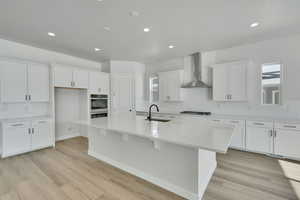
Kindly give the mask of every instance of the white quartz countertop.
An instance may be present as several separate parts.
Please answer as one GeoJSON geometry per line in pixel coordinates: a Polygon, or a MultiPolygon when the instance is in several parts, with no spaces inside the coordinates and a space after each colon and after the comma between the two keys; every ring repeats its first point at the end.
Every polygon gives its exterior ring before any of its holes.
{"type": "Polygon", "coordinates": [[[78,121],[74,123],[90,126],[89,127],[98,128],[130,135],[138,136],[150,139],[154,141],[162,141],[185,146],[203,149],[216,152],[226,153],[231,141],[231,138],[235,130],[235,126],[219,124],[202,119],[198,117],[188,116],[183,116],[177,117],[168,122],[158,122],[145,120],[145,116],[137,116],[134,114],[114,114],[116,115],[111,115],[105,118],[97,118],[90,121],[78,121]]]}
{"type": "Polygon", "coordinates": [[[49,119],[52,117],[48,115],[43,115],[41,116],[30,116],[26,117],[10,118],[0,118],[0,122],[14,122],[23,121],[34,120],[45,119],[49,119]]]}
{"type": "MultiPolygon", "coordinates": [[[[156,113],[156,111],[154,115],[167,115],[165,116],[172,115],[186,115],[198,117],[208,119],[215,119],[242,120],[260,121],[269,122],[288,123],[295,123],[300,124],[300,119],[298,118],[289,118],[277,116],[264,116],[246,115],[239,115],[221,114],[203,115],[193,115],[189,114],[171,113],[156,113]]],[[[147,113],[147,111],[137,111],[137,113],[147,113]]]]}

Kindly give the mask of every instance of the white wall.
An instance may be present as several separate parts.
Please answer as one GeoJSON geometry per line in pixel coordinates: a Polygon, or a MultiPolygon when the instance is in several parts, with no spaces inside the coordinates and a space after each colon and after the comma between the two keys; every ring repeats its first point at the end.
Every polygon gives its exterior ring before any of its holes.
{"type": "MultiPolygon", "coordinates": [[[[249,60],[253,61],[253,65],[248,68],[248,90],[249,102],[245,103],[217,103],[210,100],[211,91],[207,89],[201,89],[197,88],[193,89],[182,89],[184,99],[184,103],[178,104],[163,104],[162,106],[165,111],[178,111],[187,109],[192,110],[206,110],[221,114],[243,114],[267,116],[296,117],[300,117],[300,92],[299,79],[298,77],[300,73],[300,56],[298,55],[300,51],[300,35],[277,39],[267,41],[220,50],[205,52],[206,56],[214,58],[214,63],[219,63],[237,60],[249,60]],[[286,72],[283,93],[285,102],[285,106],[260,106],[259,73],[260,67],[262,63],[278,62],[282,62],[286,72]]],[[[168,61],[147,64],[146,70],[147,77],[150,75],[159,71],[166,71],[174,69],[183,69],[183,58],[179,58],[168,61]]],[[[204,60],[205,64],[204,65],[204,74],[207,75],[207,67],[212,64],[212,60],[206,61],[204,60]]],[[[208,82],[211,82],[211,76],[209,78],[208,82]]]]}

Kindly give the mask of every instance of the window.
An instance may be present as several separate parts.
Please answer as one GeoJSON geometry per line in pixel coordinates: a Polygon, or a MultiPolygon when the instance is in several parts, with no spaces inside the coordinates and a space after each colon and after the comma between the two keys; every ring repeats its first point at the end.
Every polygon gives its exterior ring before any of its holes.
{"type": "Polygon", "coordinates": [[[158,102],[159,100],[159,78],[157,75],[155,76],[150,77],[149,81],[150,89],[149,87],[150,91],[150,102],[158,102]]]}
{"type": "Polygon", "coordinates": [[[282,90],[281,92],[282,78],[282,67],[280,63],[273,63],[269,64],[264,64],[262,65],[261,74],[261,89],[262,87],[261,96],[261,100],[263,105],[278,105],[282,103],[281,100],[281,96],[282,90]]]}

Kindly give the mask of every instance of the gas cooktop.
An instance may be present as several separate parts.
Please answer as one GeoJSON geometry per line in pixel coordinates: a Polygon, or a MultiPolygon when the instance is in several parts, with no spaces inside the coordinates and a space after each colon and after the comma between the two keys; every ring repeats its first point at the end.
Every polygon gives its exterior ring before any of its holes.
{"type": "Polygon", "coordinates": [[[211,115],[211,112],[204,112],[190,111],[183,111],[179,113],[184,114],[199,115],[211,115]]]}

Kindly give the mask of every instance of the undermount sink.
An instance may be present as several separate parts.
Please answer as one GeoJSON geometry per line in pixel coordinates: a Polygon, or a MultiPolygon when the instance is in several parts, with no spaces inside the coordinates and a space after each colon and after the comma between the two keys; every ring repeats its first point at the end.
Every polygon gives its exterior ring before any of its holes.
{"type": "Polygon", "coordinates": [[[168,122],[172,120],[165,119],[151,118],[151,120],[147,119],[146,120],[153,121],[164,122],[168,122]]]}

